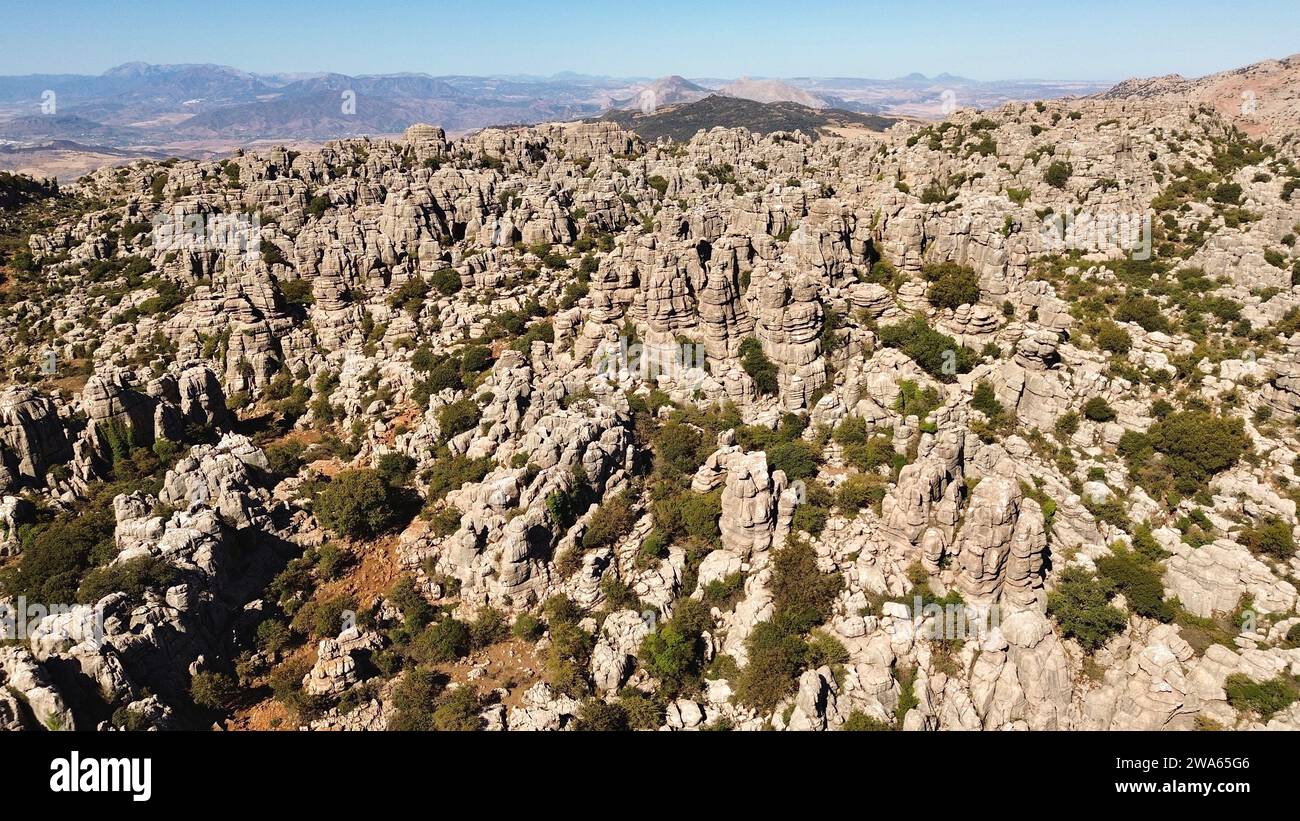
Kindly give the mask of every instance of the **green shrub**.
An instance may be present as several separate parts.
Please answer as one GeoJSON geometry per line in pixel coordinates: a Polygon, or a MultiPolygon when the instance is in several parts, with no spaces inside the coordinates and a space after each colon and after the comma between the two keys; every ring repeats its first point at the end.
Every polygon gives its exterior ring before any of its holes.
{"type": "Polygon", "coordinates": [[[314,303],[313,282],[303,279],[292,279],[278,282],[283,298],[288,305],[308,305],[314,303]]]}
{"type": "Polygon", "coordinates": [[[725,611],[729,610],[744,596],[745,576],[743,572],[736,572],[722,579],[715,579],[709,582],[703,589],[703,601],[707,604],[725,611]]]}
{"type": "Polygon", "coordinates": [[[761,343],[756,339],[751,337],[744,340],[739,349],[739,354],[742,368],[754,381],[759,392],[768,395],[773,395],[777,393],[779,387],[777,366],[765,355],[761,343]]]}
{"type": "Polygon", "coordinates": [[[814,536],[822,534],[829,517],[829,512],[826,506],[817,504],[805,503],[798,506],[792,518],[792,527],[796,530],[806,532],[814,536]]]}
{"type": "Polygon", "coordinates": [[[518,616],[511,628],[511,635],[524,641],[534,642],[541,638],[545,628],[543,624],[537,617],[530,614],[525,613],[518,616]]]}
{"type": "Polygon", "coordinates": [[[510,633],[510,627],[506,619],[505,614],[493,607],[484,607],[478,611],[473,621],[469,623],[470,644],[473,649],[482,649],[504,640],[510,633]]]}
{"type": "Polygon", "coordinates": [[[1079,416],[1077,412],[1073,411],[1068,411],[1058,417],[1055,423],[1054,428],[1058,436],[1063,439],[1067,439],[1078,431],[1079,423],[1079,416]]]}
{"type": "Polygon", "coordinates": [[[884,326],[879,329],[879,338],[883,345],[899,349],[930,375],[942,382],[954,382],[957,374],[969,372],[975,360],[973,352],[961,346],[952,338],[929,327],[923,317],[916,316],[894,325],[884,326]]]}
{"type": "Polygon", "coordinates": [[[1200,409],[1171,414],[1155,423],[1149,431],[1149,439],[1152,446],[1165,457],[1176,484],[1183,493],[1191,493],[1203,486],[1212,476],[1233,466],[1246,451],[1249,443],[1242,420],[1234,417],[1224,417],[1200,409]]]}
{"type": "Polygon", "coordinates": [[[462,281],[460,275],[452,268],[442,268],[434,273],[431,277],[431,283],[434,288],[444,295],[449,296],[453,295],[461,290],[462,286],[462,281]]]}
{"type": "Polygon", "coordinates": [[[1114,594],[1114,585],[1111,581],[1099,578],[1079,567],[1069,567],[1063,572],[1055,590],[1050,592],[1048,598],[1048,613],[1054,617],[1065,635],[1076,639],[1084,649],[1090,652],[1100,647],[1112,636],[1124,629],[1127,621],[1123,613],[1108,603],[1114,594]]]}
{"type": "Polygon", "coordinates": [[[382,454],[377,462],[376,471],[384,483],[390,487],[402,487],[408,485],[411,479],[411,473],[416,463],[412,458],[402,453],[392,451],[382,454]]]}
{"type": "Polygon", "coordinates": [[[1292,528],[1280,517],[1270,517],[1262,523],[1248,527],[1237,536],[1237,540],[1255,554],[1269,557],[1281,561],[1289,560],[1296,552],[1292,528]]]}
{"type": "Polygon", "coordinates": [[[444,732],[471,732],[481,729],[483,722],[479,712],[482,708],[482,701],[474,685],[465,684],[445,691],[435,700],[431,718],[431,729],[444,732]]]}
{"type": "Polygon", "coordinates": [[[429,286],[421,276],[417,275],[405,281],[389,299],[389,304],[392,308],[405,310],[410,316],[417,317],[424,304],[425,298],[429,291],[429,286]]]}
{"type": "Polygon", "coordinates": [[[256,632],[256,640],[258,649],[262,652],[275,656],[293,642],[293,637],[288,625],[280,619],[271,618],[259,623],[256,632]]]}
{"type": "Polygon", "coordinates": [[[686,492],[681,499],[681,522],[686,534],[707,544],[718,546],[721,538],[719,524],[721,517],[721,488],[706,494],[686,492]]]}
{"type": "Polygon", "coordinates": [[[345,621],[345,614],[349,612],[355,614],[357,606],[355,600],[347,594],[342,594],[325,599],[309,601],[298,610],[293,619],[291,626],[296,633],[318,639],[335,637],[342,631],[345,621]]]}
{"type": "Polygon", "coordinates": [[[836,489],[836,506],[846,513],[869,507],[874,507],[882,502],[889,487],[882,477],[871,475],[854,475],[849,477],[836,489]]]}
{"type": "Polygon", "coordinates": [[[832,431],[832,439],[843,446],[865,443],[869,437],[870,432],[864,419],[859,416],[848,416],[832,431]]]}
{"type": "Polygon", "coordinates": [[[1094,334],[1094,338],[1099,348],[1104,351],[1121,356],[1126,354],[1131,350],[1132,342],[1130,334],[1117,324],[1109,321],[1101,324],[1094,334]]]}
{"type": "Polygon", "coordinates": [[[1164,600],[1164,589],[1162,579],[1163,569],[1134,552],[1118,552],[1114,555],[1098,559],[1096,563],[1098,574],[1112,583],[1117,591],[1123,594],[1130,610],[1140,615],[1164,622],[1170,622],[1176,614],[1173,606],[1164,600]]]}
{"type": "Polygon", "coordinates": [[[822,666],[829,666],[833,667],[848,663],[850,656],[848,651],[840,640],[822,629],[816,629],[811,632],[806,644],[806,663],[811,669],[816,669],[822,666]]]}
{"type": "Polygon", "coordinates": [[[630,531],[636,522],[636,516],[631,505],[631,495],[625,491],[605,501],[591,516],[582,539],[582,547],[591,548],[613,545],[630,531]]]}
{"type": "Polygon", "coordinates": [[[847,445],[844,449],[844,459],[851,465],[863,471],[871,471],[882,465],[894,465],[901,457],[894,449],[892,437],[881,434],[872,437],[864,443],[858,443],[847,445]]]}
{"type": "Polygon", "coordinates": [[[588,698],[581,703],[576,719],[575,727],[576,731],[593,732],[622,732],[630,729],[628,712],[621,703],[608,703],[595,698],[588,698]]]}
{"type": "Polygon", "coordinates": [[[234,703],[240,691],[238,684],[233,677],[226,673],[207,671],[199,671],[192,676],[190,686],[191,697],[195,704],[206,709],[224,711],[234,703]]]}
{"type": "Polygon", "coordinates": [[[449,491],[457,489],[468,483],[481,481],[492,469],[494,461],[490,455],[476,459],[470,459],[463,455],[452,455],[442,447],[433,465],[423,476],[428,486],[430,499],[435,500],[442,499],[449,491]]]}
{"type": "Polygon", "coordinates": [[[936,307],[954,309],[963,304],[973,304],[979,301],[980,292],[977,274],[972,268],[948,261],[942,263],[925,265],[922,270],[923,277],[931,283],[927,293],[927,299],[936,307]]]}
{"type": "Polygon", "coordinates": [[[493,359],[490,349],[482,345],[471,345],[464,348],[461,354],[461,373],[470,374],[479,373],[491,365],[493,359]]]}
{"type": "Polygon", "coordinates": [[[982,380],[976,385],[973,395],[971,406],[984,414],[991,420],[999,419],[1004,411],[1003,407],[997,399],[996,394],[991,384],[986,381],[982,380]]]}
{"type": "Polygon", "coordinates": [[[899,395],[893,408],[903,417],[915,415],[923,420],[934,410],[941,406],[942,401],[938,391],[930,387],[922,388],[915,382],[911,380],[903,380],[898,383],[899,389],[899,395]]]}
{"type": "Polygon", "coordinates": [[[92,503],[82,510],[62,513],[49,522],[20,530],[22,550],[17,562],[6,567],[0,577],[5,593],[16,598],[21,596],[33,602],[77,602],[78,587],[84,575],[93,567],[107,563],[117,553],[114,539],[115,519],[110,498],[92,503]]]}
{"type": "Polygon", "coordinates": [[[649,696],[638,691],[629,689],[620,693],[619,698],[619,705],[623,707],[627,717],[628,724],[632,729],[647,730],[657,729],[663,724],[665,707],[661,699],[656,696],[649,696]]]}
{"type": "Polygon", "coordinates": [[[314,511],[317,518],[323,525],[341,535],[356,538],[370,538],[386,530],[392,523],[394,515],[389,488],[378,471],[371,469],[351,469],[339,473],[317,495],[314,501],[314,511]]]}
{"type": "Polygon", "coordinates": [[[1215,202],[1228,205],[1235,205],[1240,203],[1242,193],[1242,189],[1239,184],[1228,182],[1218,184],[1214,189],[1212,196],[1215,202]]]}
{"type": "Polygon", "coordinates": [[[332,203],[328,196],[324,195],[316,195],[311,198],[306,207],[306,211],[309,216],[319,219],[328,210],[332,207],[332,203]]]}
{"type": "Polygon", "coordinates": [[[810,545],[798,539],[788,539],[787,544],[772,554],[772,575],[769,586],[774,598],[775,620],[793,633],[801,634],[829,618],[833,603],[843,584],[843,578],[838,573],[824,573],[817,567],[816,554],[810,545]]]}
{"type": "Polygon", "coordinates": [[[474,401],[467,399],[462,399],[445,406],[438,410],[437,417],[439,428],[444,439],[449,439],[459,434],[472,429],[477,426],[481,416],[481,412],[478,406],[474,401]]]}
{"type": "Polygon", "coordinates": [[[1066,185],[1072,174],[1072,167],[1069,163],[1062,161],[1054,161],[1047,168],[1044,175],[1044,180],[1051,186],[1062,190],[1066,185]]]}
{"type": "Polygon", "coordinates": [[[1235,673],[1227,677],[1224,688],[1229,702],[1236,710],[1246,710],[1256,713],[1266,721],[1275,714],[1287,708],[1300,697],[1300,692],[1293,681],[1284,675],[1262,682],[1256,682],[1243,673],[1235,673]]]}
{"type": "Polygon", "coordinates": [[[1155,300],[1148,297],[1130,295],[1121,300],[1115,311],[1115,319],[1122,322],[1134,322],[1148,332],[1168,332],[1171,328],[1169,321],[1163,312],[1159,303],[1155,300]]]}
{"type": "Polygon", "coordinates": [[[790,481],[809,478],[815,474],[821,451],[811,443],[800,439],[792,441],[778,443],[769,447],[766,452],[767,459],[772,470],[783,470],[790,481]]]}
{"type": "Polygon", "coordinates": [[[139,601],[147,589],[162,590],[173,584],[178,572],[175,567],[159,557],[146,555],[118,563],[90,570],[82,581],[77,594],[77,601],[88,604],[95,604],[104,597],[119,591],[127,594],[131,601],[139,601]]]}
{"type": "Polygon", "coordinates": [[[428,731],[433,729],[433,712],[438,700],[448,681],[445,675],[424,667],[418,667],[407,672],[393,690],[393,704],[396,712],[388,724],[388,729],[402,731],[428,731]]]}
{"type": "Polygon", "coordinates": [[[711,444],[706,444],[702,433],[693,426],[678,421],[669,421],[661,425],[652,440],[656,464],[665,466],[676,472],[686,476],[693,475],[712,450],[711,444]]]}
{"type": "Polygon", "coordinates": [[[893,729],[888,723],[869,716],[859,710],[854,710],[839,728],[841,731],[858,732],[870,732],[889,731],[893,729]]]}
{"type": "Polygon", "coordinates": [[[756,624],[746,641],[748,663],[741,672],[737,684],[737,696],[741,703],[764,712],[771,710],[795,689],[796,677],[804,664],[807,646],[798,635],[792,634],[772,620],[756,624]]]}
{"type": "Polygon", "coordinates": [[[590,692],[590,683],[587,678],[594,641],[594,637],[581,628],[578,622],[580,611],[572,602],[563,596],[554,596],[543,605],[551,636],[551,644],[547,650],[543,666],[543,678],[552,688],[573,698],[583,698],[590,692]]]}
{"type": "Polygon", "coordinates": [[[660,681],[666,692],[675,693],[680,691],[688,679],[698,672],[698,637],[686,634],[670,621],[644,638],[638,657],[646,670],[660,681]]]}
{"type": "Polygon", "coordinates": [[[422,662],[433,663],[443,663],[455,661],[468,655],[472,645],[470,629],[465,623],[451,617],[446,617],[426,627],[412,642],[410,650],[413,657],[422,662]]]}
{"type": "Polygon", "coordinates": [[[287,661],[273,670],[268,681],[275,699],[299,714],[300,719],[309,715],[316,709],[316,702],[302,690],[302,680],[310,672],[312,665],[308,657],[297,657],[287,661]]]}
{"type": "Polygon", "coordinates": [[[1083,412],[1085,418],[1095,422],[1108,422],[1116,419],[1116,414],[1107,401],[1102,397],[1097,396],[1089,399],[1084,405],[1083,412]]]}

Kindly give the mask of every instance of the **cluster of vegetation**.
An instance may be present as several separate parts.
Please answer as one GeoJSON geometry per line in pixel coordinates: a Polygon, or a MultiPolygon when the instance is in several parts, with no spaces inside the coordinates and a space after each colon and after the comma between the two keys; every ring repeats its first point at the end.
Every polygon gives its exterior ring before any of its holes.
{"type": "Polygon", "coordinates": [[[1015,422],[1014,414],[1008,413],[997,397],[993,386],[986,381],[981,380],[975,387],[970,406],[984,415],[984,419],[971,421],[971,430],[985,442],[991,442],[1000,436],[1009,433],[1015,422]]]}
{"type": "Polygon", "coordinates": [[[34,521],[22,524],[16,533],[21,547],[19,558],[0,569],[0,590],[6,595],[44,603],[93,602],[115,590],[126,591],[132,600],[138,600],[146,589],[157,589],[173,582],[177,575],[172,567],[159,559],[147,557],[108,566],[118,553],[114,536],[116,524],[113,501],[117,495],[140,491],[155,495],[161,491],[163,474],[181,455],[179,444],[161,438],[146,448],[131,428],[124,424],[103,424],[98,431],[108,460],[108,479],[92,484],[84,501],[72,509],[56,512],[44,506],[37,507],[34,521]]]}
{"type": "Polygon", "coordinates": [[[1180,495],[1192,495],[1202,490],[1213,476],[1233,466],[1248,451],[1249,443],[1242,419],[1219,415],[1207,410],[1193,409],[1168,413],[1157,421],[1147,432],[1127,431],[1120,439],[1118,451],[1127,461],[1131,478],[1143,487],[1153,497],[1176,503],[1180,495]]]}
{"type": "Polygon", "coordinates": [[[739,349],[739,355],[741,366],[754,381],[759,392],[768,395],[775,395],[778,390],[778,370],[776,366],[765,354],[760,343],[757,339],[751,337],[744,340],[739,349]]]}
{"type": "Polygon", "coordinates": [[[1110,604],[1115,592],[1114,583],[1078,567],[1069,567],[1061,575],[1056,587],[1048,595],[1048,613],[1055,619],[1063,635],[1076,639],[1085,650],[1090,652],[1100,647],[1111,637],[1124,629],[1128,620],[1119,609],[1110,604]]]}
{"type": "Polygon", "coordinates": [[[1257,682],[1240,672],[1227,676],[1224,687],[1229,703],[1239,711],[1250,711],[1266,721],[1279,712],[1286,709],[1300,697],[1300,689],[1294,679],[1284,673],[1263,682],[1257,682]]]}
{"type": "Polygon", "coordinates": [[[683,597],[675,604],[672,618],[659,624],[643,641],[638,656],[641,665],[660,682],[659,695],[672,698],[680,694],[697,692],[700,688],[704,654],[703,634],[712,627],[713,620],[709,612],[709,606],[703,602],[683,597]]]}
{"type": "Polygon", "coordinates": [[[316,488],[313,497],[313,509],[317,519],[327,528],[342,536],[358,539],[372,538],[385,532],[393,526],[405,503],[401,486],[409,480],[409,466],[404,469],[398,464],[407,457],[391,453],[381,465],[382,469],[362,468],[343,470],[322,487],[316,488]]]}
{"type": "Polygon", "coordinates": [[[799,539],[790,539],[785,546],[774,552],[772,559],[772,577],[769,583],[775,611],[772,618],[756,625],[746,641],[748,661],[737,677],[737,696],[743,704],[768,712],[793,692],[799,673],[811,665],[824,663],[841,664],[847,656],[842,645],[836,648],[828,634],[822,634],[814,639],[810,635],[812,630],[829,618],[832,605],[844,582],[838,574],[822,572],[817,566],[816,555],[811,546],[799,539]]]}
{"type": "Polygon", "coordinates": [[[927,282],[931,283],[926,294],[928,300],[936,307],[954,309],[964,304],[976,304],[980,295],[977,273],[972,268],[949,261],[924,265],[922,271],[923,276],[927,282]]]}
{"type": "Polygon", "coordinates": [[[884,434],[871,434],[864,419],[857,416],[849,416],[834,429],[831,438],[843,448],[844,461],[863,472],[874,472],[883,466],[889,467],[894,474],[905,465],[906,459],[894,449],[892,437],[884,434]]]}
{"type": "Polygon", "coordinates": [[[893,325],[884,326],[879,329],[879,339],[883,345],[899,349],[933,377],[942,382],[955,382],[957,374],[969,372],[977,360],[973,352],[957,343],[953,338],[931,328],[922,316],[917,315],[893,325]]]}

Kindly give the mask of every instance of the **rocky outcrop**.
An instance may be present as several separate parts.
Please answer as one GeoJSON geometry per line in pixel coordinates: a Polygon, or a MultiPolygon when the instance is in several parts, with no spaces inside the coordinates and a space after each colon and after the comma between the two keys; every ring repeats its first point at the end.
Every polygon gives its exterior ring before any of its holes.
{"type": "Polygon", "coordinates": [[[1176,553],[1167,560],[1164,583],[1188,611],[1206,619],[1214,613],[1232,613],[1244,597],[1250,597],[1255,609],[1262,613],[1284,613],[1295,609],[1298,593],[1292,583],[1277,578],[1264,563],[1255,558],[1244,547],[1224,538],[1195,549],[1179,541],[1174,548],[1176,553]]]}
{"type": "Polygon", "coordinates": [[[9,387],[0,394],[0,493],[10,492],[24,485],[42,485],[49,467],[68,461],[72,455],[64,426],[53,403],[29,388],[9,387]]]}
{"type": "Polygon", "coordinates": [[[605,620],[592,653],[592,678],[597,689],[602,692],[616,692],[623,684],[633,668],[635,655],[639,649],[642,641],[651,629],[645,617],[633,610],[624,610],[610,614],[605,620]]]}

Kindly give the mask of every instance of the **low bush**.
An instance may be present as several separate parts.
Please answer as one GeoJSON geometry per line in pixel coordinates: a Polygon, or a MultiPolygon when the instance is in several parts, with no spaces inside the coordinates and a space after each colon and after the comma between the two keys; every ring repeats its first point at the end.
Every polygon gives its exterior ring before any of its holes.
{"type": "Polygon", "coordinates": [[[377,470],[363,468],[343,471],[333,478],[315,497],[313,509],[318,520],[326,527],[341,535],[353,538],[371,538],[387,529],[393,521],[394,511],[390,496],[390,489],[377,470]]]}
{"type": "Polygon", "coordinates": [[[1065,635],[1076,639],[1085,650],[1090,652],[1102,646],[1109,638],[1122,630],[1128,622],[1124,614],[1109,603],[1115,591],[1114,583],[1098,577],[1079,567],[1069,567],[1062,574],[1057,586],[1048,596],[1048,613],[1055,619],[1065,635]]]}

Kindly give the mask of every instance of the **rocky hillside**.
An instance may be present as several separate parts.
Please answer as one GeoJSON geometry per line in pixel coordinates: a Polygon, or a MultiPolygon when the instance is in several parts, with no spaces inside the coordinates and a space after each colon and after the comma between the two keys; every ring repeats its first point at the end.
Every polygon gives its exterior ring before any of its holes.
{"type": "Polygon", "coordinates": [[[11,608],[41,606],[0,649],[0,727],[173,727],[405,729],[925,729],[1300,728],[1297,524],[1300,387],[1300,210],[1296,140],[1254,141],[1209,107],[1125,99],[1019,104],[855,141],[718,128],[682,141],[648,141],[607,121],[487,131],[452,142],[436,127],[412,127],[401,140],[343,140],[303,154],[280,149],[212,162],[139,162],[24,200],[9,227],[0,298],[0,593],[11,608]]]}
{"type": "Polygon", "coordinates": [[[782,102],[793,103],[816,109],[831,107],[826,99],[780,80],[770,79],[756,79],[743,77],[725,85],[720,89],[723,94],[764,103],[777,103],[782,102]]]}
{"type": "Polygon", "coordinates": [[[630,97],[611,101],[611,108],[616,109],[640,110],[648,113],[659,107],[679,105],[698,101],[708,96],[713,92],[678,75],[670,75],[638,87],[630,97]]]}
{"type": "Polygon", "coordinates": [[[1099,99],[1124,99],[1190,103],[1209,106],[1250,136],[1276,139],[1295,132],[1300,119],[1300,53],[1280,60],[1268,60],[1241,68],[1193,79],[1174,74],[1156,78],[1127,80],[1098,95],[1099,99]]]}

